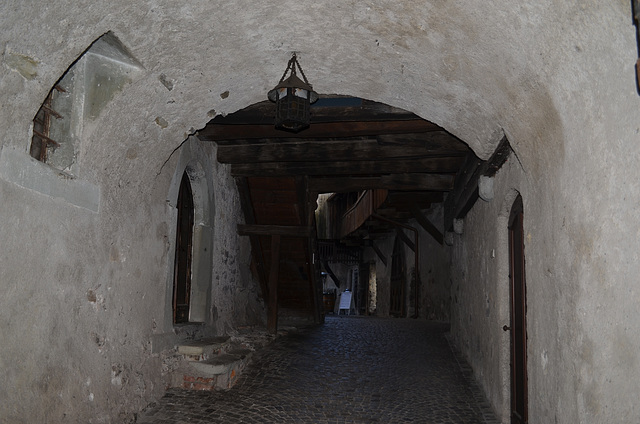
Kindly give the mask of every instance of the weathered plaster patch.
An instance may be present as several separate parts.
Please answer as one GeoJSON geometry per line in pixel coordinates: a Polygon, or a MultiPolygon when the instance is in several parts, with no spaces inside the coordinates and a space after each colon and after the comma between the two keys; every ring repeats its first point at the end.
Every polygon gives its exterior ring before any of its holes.
{"type": "Polygon", "coordinates": [[[19,53],[7,52],[9,53],[5,53],[5,63],[8,67],[17,72],[23,77],[28,80],[34,80],[38,74],[37,71],[39,63],[36,59],[19,53]]]}
{"type": "Polygon", "coordinates": [[[174,87],[174,83],[172,80],[168,79],[166,75],[165,74],[161,74],[159,77],[159,81],[163,84],[168,91],[172,91],[174,87]]]}
{"type": "Polygon", "coordinates": [[[167,128],[169,124],[164,118],[160,117],[156,117],[155,121],[157,125],[161,127],[163,129],[167,128]]]}

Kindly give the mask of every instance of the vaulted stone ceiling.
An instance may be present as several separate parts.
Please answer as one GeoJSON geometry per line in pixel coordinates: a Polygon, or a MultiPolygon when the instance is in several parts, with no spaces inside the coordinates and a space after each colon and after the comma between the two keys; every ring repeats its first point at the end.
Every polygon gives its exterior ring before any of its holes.
{"type": "MultiPolygon", "coordinates": [[[[597,65],[599,52],[614,47],[597,33],[629,21],[627,2],[592,4],[578,16],[570,2],[551,0],[536,2],[471,1],[463,4],[438,1],[411,3],[382,0],[369,2],[331,1],[320,6],[298,1],[265,2],[193,2],[179,6],[169,1],[141,1],[91,5],[88,11],[73,2],[57,1],[40,11],[23,2],[4,2],[3,10],[50,29],[38,42],[11,35],[25,30],[22,20],[4,21],[0,41],[7,56],[34,62],[34,76],[26,80],[10,66],[3,67],[0,88],[10,94],[17,86],[25,89],[2,114],[7,120],[24,122],[8,136],[15,145],[28,138],[29,124],[39,103],[70,64],[98,37],[111,30],[146,69],[146,75],[125,88],[110,111],[97,120],[95,127],[120,122],[111,132],[113,140],[129,139],[132,131],[159,141],[158,160],[163,162],[170,151],[193,131],[202,128],[214,115],[230,113],[264,99],[265,94],[278,80],[291,53],[296,51],[309,79],[318,92],[360,96],[412,111],[465,141],[482,160],[488,158],[506,132],[524,164],[537,161],[540,150],[547,152],[540,162],[559,157],[559,152],[550,141],[573,129],[559,117],[558,105],[578,95],[580,84],[588,80],[591,68],[610,69],[613,75],[633,66],[606,60],[597,65]],[[565,22],[561,28],[555,24],[560,18],[565,22]],[[156,118],[168,125],[157,125],[156,118]]],[[[634,55],[633,26],[629,24],[629,37],[622,34],[613,40],[634,55]]],[[[586,97],[580,101],[588,105],[593,101],[586,97]]]]}

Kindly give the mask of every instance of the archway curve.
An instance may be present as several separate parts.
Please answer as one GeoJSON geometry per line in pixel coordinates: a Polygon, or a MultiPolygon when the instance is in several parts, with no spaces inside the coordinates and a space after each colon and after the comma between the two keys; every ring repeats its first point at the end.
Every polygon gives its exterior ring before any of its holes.
{"type": "MultiPolygon", "coordinates": [[[[7,45],[7,58],[37,58],[37,77],[25,86],[26,96],[13,104],[8,121],[16,121],[5,140],[22,145],[28,138],[29,122],[52,84],[87,46],[99,36],[111,30],[143,64],[146,75],[124,92],[96,126],[89,144],[110,147],[130,137],[131,128],[163,142],[157,156],[164,161],[167,151],[179,144],[192,129],[202,128],[213,115],[230,113],[263,99],[278,80],[292,52],[296,51],[309,79],[318,92],[356,95],[407,109],[439,125],[468,143],[480,158],[487,159],[505,130],[514,146],[524,142],[528,134],[536,133],[539,143],[562,143],[562,120],[557,116],[558,106],[571,101],[580,104],[583,96],[591,96],[569,84],[559,86],[556,81],[574,81],[577,74],[586,80],[603,80],[591,74],[607,68],[619,75],[619,68],[606,66],[621,49],[636,54],[632,28],[628,28],[628,38],[602,28],[619,28],[628,14],[628,5],[593,5],[576,13],[572,4],[559,2],[548,8],[475,1],[462,8],[443,2],[430,1],[419,7],[379,0],[371,3],[310,8],[291,0],[243,8],[222,2],[193,2],[178,11],[161,1],[152,11],[143,1],[127,8],[128,13],[116,17],[108,5],[63,12],[64,21],[87,22],[71,31],[65,26],[51,28],[46,35],[35,31],[7,45]],[[574,21],[585,31],[572,32],[565,42],[557,33],[558,15],[574,21]],[[175,15],[187,14],[192,24],[177,26],[175,15]],[[596,62],[584,67],[585,45],[596,62]],[[554,73],[541,72],[539,65],[548,66],[554,73]],[[153,116],[148,114],[148,105],[154,105],[153,116]],[[299,19],[287,19],[293,12],[299,19]]],[[[7,33],[24,33],[18,28],[25,19],[42,29],[56,15],[42,16],[24,4],[12,11],[18,19],[6,19],[7,33]]],[[[531,144],[531,155],[521,152],[525,161],[543,153],[545,145],[531,144]]],[[[12,82],[19,77],[16,65],[2,70],[12,82]]],[[[91,156],[101,157],[102,148],[91,156]]]]}
{"type": "MultiPolygon", "coordinates": [[[[180,182],[185,174],[189,178],[193,198],[194,218],[192,240],[193,255],[191,265],[191,292],[188,322],[210,322],[210,312],[212,284],[211,274],[213,259],[213,248],[214,228],[212,220],[215,215],[211,171],[204,158],[206,157],[199,141],[195,138],[191,137],[182,147],[180,154],[169,189],[167,200],[169,207],[175,208],[177,204],[180,182]]],[[[169,293],[173,293],[175,262],[169,262],[167,285],[167,293],[165,310],[170,312],[173,307],[169,293]]],[[[177,247],[176,242],[177,233],[170,236],[173,243],[169,250],[174,251],[177,247]]]]}

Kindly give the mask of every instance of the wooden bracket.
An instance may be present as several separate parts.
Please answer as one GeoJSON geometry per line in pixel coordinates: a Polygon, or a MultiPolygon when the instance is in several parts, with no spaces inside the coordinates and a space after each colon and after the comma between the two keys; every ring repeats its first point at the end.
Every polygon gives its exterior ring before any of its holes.
{"type": "Polygon", "coordinates": [[[401,228],[396,228],[396,232],[397,234],[404,243],[405,243],[414,253],[416,249],[416,246],[414,242],[407,236],[401,228]]]}
{"type": "Polygon", "coordinates": [[[418,207],[413,207],[412,212],[417,221],[427,233],[428,233],[442,246],[444,242],[444,237],[438,228],[429,221],[419,209],[418,207]]]}

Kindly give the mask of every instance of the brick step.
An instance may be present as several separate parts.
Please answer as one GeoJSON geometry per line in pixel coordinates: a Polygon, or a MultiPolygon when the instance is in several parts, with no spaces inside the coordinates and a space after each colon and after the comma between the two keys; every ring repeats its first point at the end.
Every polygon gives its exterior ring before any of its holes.
{"type": "Polygon", "coordinates": [[[227,353],[221,353],[205,360],[195,361],[188,362],[189,366],[183,377],[182,387],[186,389],[197,390],[223,390],[230,389],[235,383],[238,377],[248,364],[253,352],[252,350],[239,347],[231,348],[227,353]]]}

